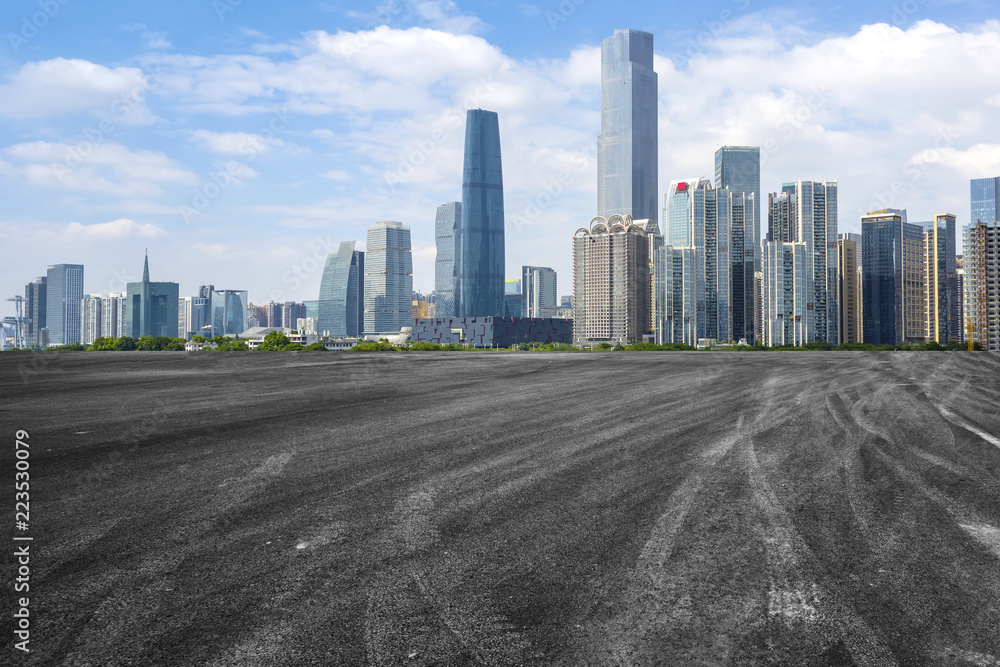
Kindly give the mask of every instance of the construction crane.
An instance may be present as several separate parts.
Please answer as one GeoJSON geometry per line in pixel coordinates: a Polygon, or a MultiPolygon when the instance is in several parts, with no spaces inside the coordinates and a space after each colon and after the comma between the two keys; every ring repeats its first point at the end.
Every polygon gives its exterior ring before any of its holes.
{"type": "Polygon", "coordinates": [[[14,347],[21,349],[26,347],[24,335],[24,319],[23,306],[24,296],[16,295],[6,300],[15,302],[16,308],[16,314],[14,320],[14,347]]]}

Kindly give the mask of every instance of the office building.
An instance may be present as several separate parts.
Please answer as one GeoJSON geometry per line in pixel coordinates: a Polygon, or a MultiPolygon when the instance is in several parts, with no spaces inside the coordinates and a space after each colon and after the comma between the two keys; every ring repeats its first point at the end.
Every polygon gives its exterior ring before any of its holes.
{"type": "MultiPolygon", "coordinates": [[[[244,290],[213,290],[211,294],[211,323],[213,336],[239,336],[252,327],[248,326],[248,293],[244,290]]],[[[304,317],[304,305],[301,312],[304,317]]]]}
{"type": "Polygon", "coordinates": [[[522,266],[522,276],[519,282],[520,290],[524,303],[524,317],[554,317],[558,306],[557,299],[557,272],[548,267],[522,266]]]}
{"type": "Polygon", "coordinates": [[[655,318],[654,327],[656,344],[682,343],[694,346],[698,344],[698,335],[697,328],[698,316],[696,295],[697,291],[695,248],[664,245],[657,252],[654,272],[656,279],[655,300],[655,318]]]}
{"type": "Polygon", "coordinates": [[[328,255],[321,280],[319,296],[319,315],[317,319],[317,328],[321,335],[337,338],[358,337],[363,333],[365,308],[364,290],[365,284],[365,253],[355,250],[356,241],[341,242],[338,253],[328,255]]]}
{"type": "Polygon", "coordinates": [[[649,33],[632,30],[615,30],[614,35],[602,40],[601,107],[601,134],[598,140],[598,216],[608,219],[615,215],[629,216],[633,219],[656,219],[658,192],[658,153],[657,76],[653,69],[653,36],[649,33]]]}
{"type": "Polygon", "coordinates": [[[504,312],[505,244],[502,166],[498,117],[496,112],[472,109],[467,114],[460,227],[457,240],[455,314],[459,317],[496,316],[504,312]]]}
{"type": "Polygon", "coordinates": [[[30,347],[47,347],[48,341],[43,339],[42,330],[45,329],[47,338],[46,320],[47,286],[47,276],[41,276],[36,278],[35,282],[25,285],[24,304],[25,329],[24,333],[25,344],[30,347]]]}
{"type": "Polygon", "coordinates": [[[435,222],[436,257],[435,264],[435,288],[437,317],[455,317],[455,300],[457,280],[456,269],[456,257],[458,253],[459,235],[462,217],[462,202],[449,202],[438,207],[435,222]]]}
{"type": "Polygon", "coordinates": [[[46,284],[46,326],[48,333],[49,345],[68,345],[81,343],[81,305],[83,298],[84,266],[75,264],[58,264],[47,267],[46,284]]]}
{"type": "Polygon", "coordinates": [[[752,284],[752,273],[760,270],[760,223],[761,219],[760,162],[760,148],[747,146],[723,146],[715,152],[715,188],[728,188],[731,193],[742,193],[747,196],[752,194],[754,199],[753,214],[754,227],[746,229],[747,248],[753,251],[753,268],[749,279],[752,284]]]}
{"type": "Polygon", "coordinates": [[[966,316],[972,327],[972,334],[976,343],[986,350],[996,351],[1000,349],[1000,220],[987,223],[977,221],[966,227],[964,236],[963,265],[965,270],[966,316]]]}
{"type": "Polygon", "coordinates": [[[1000,220],[1000,176],[988,178],[972,179],[970,183],[970,193],[971,211],[970,224],[974,225],[978,222],[989,224],[1000,220]]]}
{"type": "Polygon", "coordinates": [[[843,233],[838,235],[838,300],[840,308],[840,343],[862,343],[862,298],[859,248],[861,244],[860,234],[852,233],[843,233]]]}
{"type": "Polygon", "coordinates": [[[283,304],[273,302],[275,301],[270,301],[265,307],[267,314],[267,326],[270,328],[276,328],[283,327],[283,304]]]}
{"type": "MultiPolygon", "coordinates": [[[[364,319],[363,328],[365,334],[398,333],[403,326],[412,326],[412,299],[413,291],[410,228],[399,222],[381,221],[368,228],[366,253],[363,268],[364,282],[363,289],[364,319]]],[[[501,276],[500,293],[502,306],[502,280],[501,276]]]]}
{"type": "Polygon", "coordinates": [[[126,294],[127,305],[125,335],[134,338],[146,336],[156,336],[177,337],[179,320],[178,314],[179,298],[179,284],[170,282],[151,282],[150,278],[147,254],[144,261],[142,282],[128,283],[126,294]]]}
{"type": "Polygon", "coordinates": [[[574,345],[583,345],[602,342],[625,344],[641,341],[651,330],[650,276],[649,269],[649,233],[660,233],[655,219],[634,221],[630,216],[613,215],[608,220],[597,215],[588,226],[577,230],[573,240],[574,290],[574,345]]]}
{"type": "Polygon", "coordinates": [[[958,283],[956,246],[956,216],[952,214],[938,214],[932,223],[925,225],[923,237],[924,285],[924,308],[925,317],[924,336],[925,340],[946,344],[960,339],[961,321],[960,293],[958,283]]]}
{"type": "Polygon", "coordinates": [[[926,322],[923,248],[923,231],[922,226],[906,222],[906,211],[894,209],[886,209],[870,213],[862,218],[862,297],[863,341],[875,345],[891,344],[895,345],[907,340],[923,340],[926,322]]]}

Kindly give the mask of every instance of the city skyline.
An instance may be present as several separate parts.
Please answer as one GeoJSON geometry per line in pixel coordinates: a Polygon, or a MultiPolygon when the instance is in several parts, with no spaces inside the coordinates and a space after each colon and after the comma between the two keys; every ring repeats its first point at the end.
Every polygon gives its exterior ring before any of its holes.
{"type": "MultiPolygon", "coordinates": [[[[158,274],[181,283],[181,294],[193,294],[198,284],[223,283],[247,288],[254,302],[316,299],[325,256],[378,220],[400,220],[414,231],[414,288],[428,293],[434,286],[434,212],[441,202],[456,200],[462,147],[461,116],[475,106],[497,110],[502,117],[507,223],[507,276],[516,276],[521,265],[547,265],[565,276],[572,271],[565,241],[597,205],[596,137],[600,126],[600,42],[616,29],[633,28],[655,35],[654,68],[659,77],[659,198],[673,180],[696,173],[713,177],[712,151],[723,145],[761,146],[763,192],[796,178],[840,179],[840,232],[860,231],[861,213],[887,207],[907,207],[916,220],[955,211],[959,228],[969,223],[968,179],[998,174],[996,104],[978,91],[992,76],[975,52],[998,42],[1000,34],[968,8],[921,7],[918,13],[900,15],[865,8],[816,32],[808,18],[789,9],[777,16],[723,2],[666,26],[637,15],[604,16],[606,10],[586,5],[552,23],[546,9],[515,24],[553,36],[542,52],[526,50],[507,25],[476,18],[487,7],[449,5],[438,18],[428,18],[406,2],[377,30],[378,15],[325,14],[293,34],[268,25],[258,10],[240,5],[221,19],[209,12],[201,31],[231,37],[225,46],[190,41],[151,10],[134,9],[90,45],[64,37],[73,14],[67,5],[3,64],[3,85],[16,95],[0,111],[7,119],[0,144],[0,166],[12,205],[0,218],[1,249],[12,295],[54,261],[87,265],[85,293],[119,292],[140,278],[130,258],[146,245],[158,256],[158,274]],[[340,108],[320,89],[323,109],[310,109],[288,85],[307,58],[319,59],[337,81],[389,85],[413,73],[398,63],[410,55],[424,75],[406,85],[410,100],[402,107],[363,96],[368,108],[340,108]],[[247,83],[260,82],[265,67],[279,66],[273,100],[256,89],[238,95],[223,87],[215,100],[173,88],[181,82],[204,85],[228,63],[239,67],[247,83]],[[916,117],[869,107],[865,92],[888,83],[902,86],[919,79],[922,88],[950,100],[946,106],[927,97],[916,117]],[[854,48],[867,53],[886,43],[909,55],[912,67],[882,56],[860,66],[847,55],[854,48]],[[806,80],[794,75],[825,53],[823,75],[806,80]],[[734,13],[718,30],[705,29],[725,7],[734,13]],[[741,93],[738,103],[718,104],[726,85],[741,93]],[[458,50],[469,56],[458,69],[446,56],[458,50]],[[183,56],[204,57],[204,68],[195,72],[183,56]],[[777,39],[773,27],[779,24],[797,28],[777,39]],[[947,73],[954,62],[964,67],[959,81],[947,73]]],[[[22,18],[5,9],[15,35],[22,18]]]]}

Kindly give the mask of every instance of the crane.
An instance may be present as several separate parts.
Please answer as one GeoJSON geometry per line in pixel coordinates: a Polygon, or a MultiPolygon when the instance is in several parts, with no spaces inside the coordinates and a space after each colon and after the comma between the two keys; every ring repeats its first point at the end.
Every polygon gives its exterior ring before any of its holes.
{"type": "Polygon", "coordinates": [[[7,299],[7,301],[15,302],[16,308],[16,312],[14,324],[14,347],[21,349],[26,347],[24,335],[24,320],[23,305],[24,297],[20,295],[16,295],[7,299]]]}

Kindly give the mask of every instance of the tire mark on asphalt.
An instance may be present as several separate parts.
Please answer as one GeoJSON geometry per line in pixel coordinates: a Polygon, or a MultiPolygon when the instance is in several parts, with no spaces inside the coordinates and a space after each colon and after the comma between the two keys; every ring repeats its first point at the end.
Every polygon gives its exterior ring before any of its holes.
{"type": "Polygon", "coordinates": [[[947,420],[968,431],[978,436],[988,443],[1000,448],[1000,438],[987,433],[968,423],[953,412],[943,406],[939,405],[938,410],[947,420]]]}

